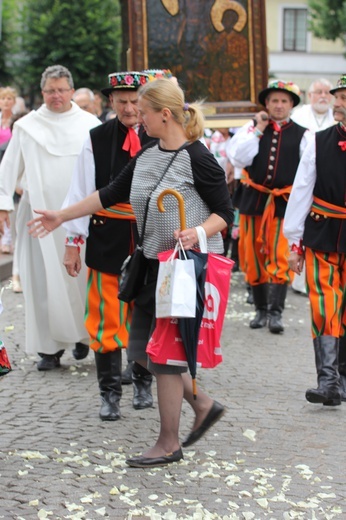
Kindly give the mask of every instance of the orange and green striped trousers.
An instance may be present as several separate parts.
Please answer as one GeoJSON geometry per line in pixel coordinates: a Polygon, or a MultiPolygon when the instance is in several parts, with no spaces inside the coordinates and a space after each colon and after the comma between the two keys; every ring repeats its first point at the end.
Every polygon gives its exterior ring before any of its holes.
{"type": "Polygon", "coordinates": [[[333,252],[329,253],[321,252],[306,248],[305,253],[306,275],[307,290],[310,302],[311,316],[311,329],[313,338],[324,335],[336,337],[343,337],[346,333],[346,254],[333,252]]]}
{"type": "Polygon", "coordinates": [[[133,304],[128,304],[117,299],[119,280],[119,275],[104,273],[88,268],[88,275],[85,316],[85,325],[90,337],[90,348],[96,352],[102,353],[106,353],[114,351],[119,348],[127,348],[128,344],[133,304]]]}
{"type": "Polygon", "coordinates": [[[289,245],[287,240],[283,234],[283,219],[276,217],[273,219],[268,230],[268,235],[267,252],[263,251],[262,243],[258,239],[260,234],[262,215],[256,216],[240,215],[239,244],[239,250],[240,266],[245,274],[247,282],[251,285],[256,285],[266,283],[270,281],[277,284],[284,284],[291,283],[293,277],[293,273],[289,268],[288,262],[289,250],[289,245]]]}

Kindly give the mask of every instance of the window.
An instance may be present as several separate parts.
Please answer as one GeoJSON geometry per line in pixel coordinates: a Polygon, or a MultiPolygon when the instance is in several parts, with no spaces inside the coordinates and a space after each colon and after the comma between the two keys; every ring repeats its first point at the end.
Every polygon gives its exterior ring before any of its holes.
{"type": "Polygon", "coordinates": [[[297,51],[303,52],[307,50],[307,9],[300,8],[284,9],[283,38],[283,51],[297,51]]]}

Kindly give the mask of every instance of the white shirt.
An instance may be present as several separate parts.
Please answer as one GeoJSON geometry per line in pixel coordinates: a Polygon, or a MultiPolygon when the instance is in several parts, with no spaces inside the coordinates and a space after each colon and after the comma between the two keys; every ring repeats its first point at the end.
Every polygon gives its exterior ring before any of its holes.
{"type": "Polygon", "coordinates": [[[288,240],[290,245],[294,244],[298,245],[303,236],[305,220],[311,208],[313,200],[313,192],[316,180],[316,163],[315,138],[308,144],[303,154],[298,167],[293,186],[287,205],[284,219],[283,230],[284,235],[288,240]]]}
{"type": "MultiPolygon", "coordinates": [[[[232,163],[235,167],[242,168],[251,165],[255,157],[259,152],[260,138],[251,130],[254,126],[252,121],[250,121],[241,128],[230,141],[228,148],[228,155],[232,163]]],[[[300,142],[299,155],[301,157],[306,146],[311,139],[312,135],[307,129],[300,142]]]]}
{"type": "MultiPolygon", "coordinates": [[[[70,186],[62,206],[64,208],[78,202],[96,191],[95,172],[95,164],[91,140],[90,136],[85,140],[84,144],[75,164],[74,170],[70,186]]],[[[81,236],[84,240],[88,236],[88,232],[90,220],[90,216],[86,216],[66,222],[63,225],[69,237],[77,237],[81,236]]]]}

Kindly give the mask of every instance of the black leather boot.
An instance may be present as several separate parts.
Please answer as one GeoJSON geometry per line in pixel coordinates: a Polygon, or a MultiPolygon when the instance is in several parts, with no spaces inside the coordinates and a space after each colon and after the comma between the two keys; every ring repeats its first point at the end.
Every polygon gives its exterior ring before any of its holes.
{"type": "Polygon", "coordinates": [[[122,373],[122,383],[123,385],[127,385],[132,384],[132,375],[133,361],[129,361],[125,369],[122,373]]]}
{"type": "Polygon", "coordinates": [[[339,338],[339,353],[338,358],[339,364],[340,386],[340,391],[341,399],[342,401],[346,401],[346,336],[344,336],[339,338]]]}
{"type": "Polygon", "coordinates": [[[134,394],[133,401],[133,409],[143,409],[147,408],[152,407],[153,403],[153,399],[151,391],[152,380],[153,378],[150,372],[140,365],[134,361],[132,369],[132,377],[134,394]]]}
{"type": "Polygon", "coordinates": [[[105,354],[95,352],[95,360],[101,399],[101,406],[99,414],[102,421],[115,421],[121,418],[120,409],[120,401],[122,393],[121,378],[121,370],[122,366],[121,357],[121,348],[105,354]]]}
{"type": "Polygon", "coordinates": [[[338,347],[339,339],[332,336],[318,336],[313,341],[315,353],[315,361],[317,373],[318,389],[308,389],[306,392],[306,399],[312,403],[320,403],[327,406],[335,406],[341,404],[339,375],[338,368],[338,347]]]}
{"type": "Polygon", "coordinates": [[[251,305],[254,304],[254,301],[252,287],[251,285],[247,283],[246,285],[246,289],[248,294],[246,301],[246,303],[251,304],[251,305]]]}
{"type": "Polygon", "coordinates": [[[86,358],[89,352],[89,346],[80,342],[75,343],[75,347],[72,351],[73,357],[77,360],[81,360],[85,358],[86,358]]]}
{"type": "Polygon", "coordinates": [[[285,305],[285,301],[287,293],[287,284],[278,284],[270,283],[269,286],[269,304],[268,308],[269,312],[269,322],[268,324],[270,332],[276,334],[280,333],[284,331],[284,327],[282,321],[282,313],[284,309],[285,305]]]}
{"type": "Polygon", "coordinates": [[[256,309],[256,314],[254,319],[250,321],[249,328],[255,329],[262,328],[267,325],[267,316],[268,298],[267,293],[268,295],[268,284],[264,283],[266,284],[253,285],[252,288],[253,301],[256,309]]]}

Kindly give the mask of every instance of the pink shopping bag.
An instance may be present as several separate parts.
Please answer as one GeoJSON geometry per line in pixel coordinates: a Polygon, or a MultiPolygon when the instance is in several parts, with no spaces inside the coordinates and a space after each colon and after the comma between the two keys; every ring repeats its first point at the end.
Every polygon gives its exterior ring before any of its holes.
{"type": "MultiPolygon", "coordinates": [[[[198,340],[197,367],[212,368],[218,365],[222,360],[222,355],[220,341],[230,288],[231,273],[234,262],[226,257],[217,254],[209,253],[205,286],[205,306],[198,340]]],[[[177,318],[157,318],[155,329],[147,345],[147,352],[152,362],[156,363],[187,366],[186,356],[179,330],[177,318]]]]}

